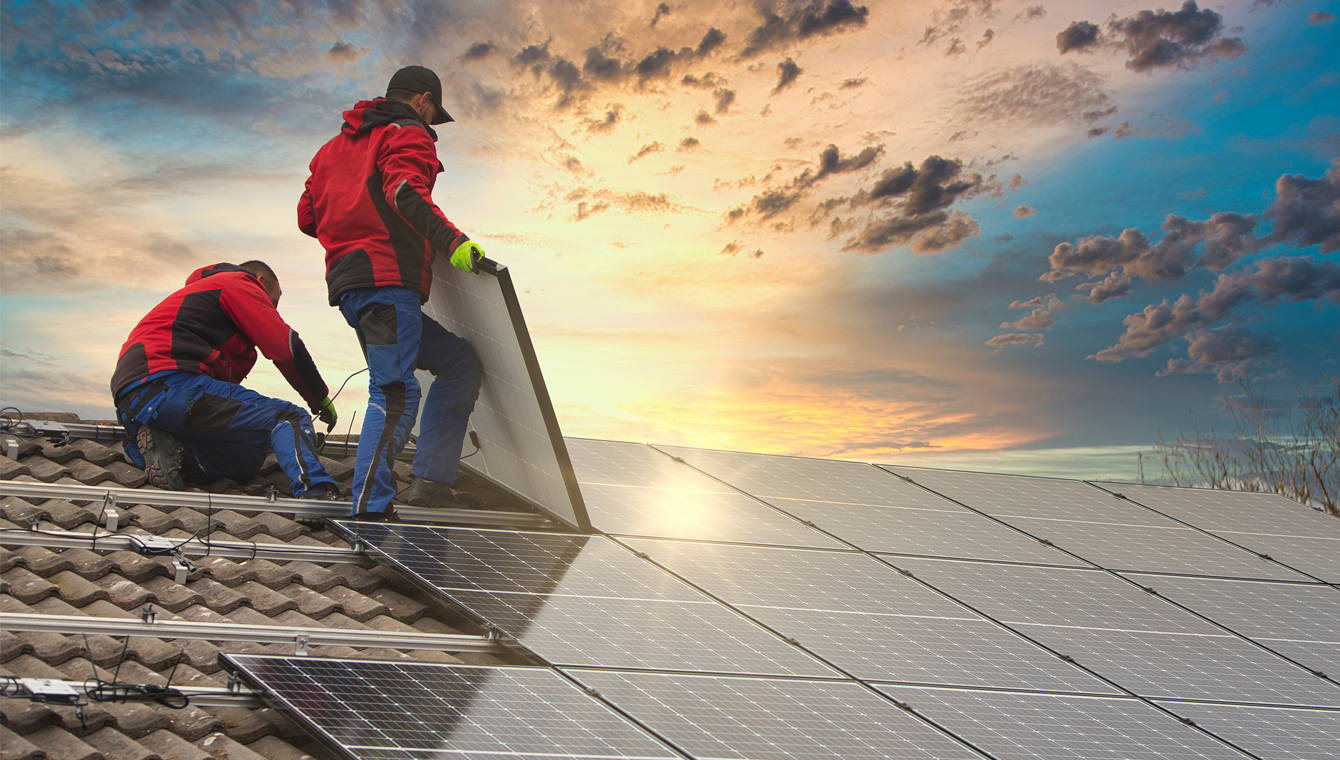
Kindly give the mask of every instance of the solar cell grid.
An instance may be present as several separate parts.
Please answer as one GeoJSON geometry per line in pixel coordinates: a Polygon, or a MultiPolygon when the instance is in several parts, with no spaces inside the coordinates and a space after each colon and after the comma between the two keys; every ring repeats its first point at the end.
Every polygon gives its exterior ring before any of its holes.
{"type": "Polygon", "coordinates": [[[778,632],[799,641],[803,647],[858,678],[901,682],[1092,693],[1119,693],[1116,689],[1026,640],[984,620],[947,619],[743,606],[739,609],[778,632]]]}
{"type": "Polygon", "coordinates": [[[820,677],[836,676],[836,672],[779,638],[720,605],[712,603],[528,595],[454,591],[450,598],[518,639],[525,647],[548,662],[560,664],[700,672],[750,673],[820,677]]]}
{"type": "Polygon", "coordinates": [[[868,464],[854,462],[717,451],[657,445],[661,451],[680,457],[686,462],[746,492],[774,503],[776,499],[806,499],[819,501],[956,511],[962,508],[924,490],[907,484],[868,464]]]}
{"type": "Polygon", "coordinates": [[[743,760],[756,757],[774,760],[868,760],[980,760],[979,754],[897,708],[893,703],[854,683],[672,675],[569,670],[570,674],[674,743],[701,760],[743,760]]]}
{"type": "Polygon", "coordinates": [[[1138,583],[1154,588],[1162,595],[1192,609],[1241,634],[1256,638],[1265,637],[1335,642],[1340,649],[1340,593],[1324,585],[1260,582],[1145,575],[1129,575],[1138,583]]]}
{"type": "Polygon", "coordinates": [[[1048,760],[1124,760],[1151,758],[1198,758],[1218,760],[1239,760],[1246,755],[1140,701],[1131,699],[1009,693],[882,685],[878,688],[1002,760],[1029,759],[1048,760]]]}
{"type": "Polygon", "coordinates": [[[1340,712],[1298,709],[1176,702],[1160,703],[1172,712],[1195,721],[1200,727],[1228,740],[1259,757],[1274,760],[1332,760],[1340,755],[1340,712]]]}
{"type": "Polygon", "coordinates": [[[734,493],[732,489],[643,444],[589,439],[569,438],[567,443],[579,481],[584,483],[636,486],[715,493],[734,493]]]}
{"type": "Polygon", "coordinates": [[[1026,625],[1013,625],[1018,631],[1074,659],[1079,663],[1140,696],[1293,705],[1340,706],[1340,688],[1310,675],[1307,671],[1227,633],[1220,635],[1195,635],[1126,630],[1026,625]]]}
{"type": "Polygon", "coordinates": [[[1326,582],[1340,585],[1340,540],[1325,538],[1310,538],[1253,533],[1242,533],[1216,530],[1215,534],[1251,550],[1265,554],[1283,564],[1326,582]]]}
{"type": "Polygon", "coordinates": [[[1340,521],[1277,494],[1110,483],[1094,483],[1110,492],[1121,493],[1134,501],[1206,530],[1262,533],[1303,537],[1340,539],[1340,521]]]}
{"type": "Polygon", "coordinates": [[[1085,523],[1071,520],[1007,517],[1005,521],[1031,534],[1051,541],[1061,548],[1108,569],[1247,578],[1305,581],[1306,577],[1276,563],[1271,562],[1233,545],[1193,529],[1171,525],[1167,527],[1151,527],[1085,523]]]}
{"type": "Polygon", "coordinates": [[[1065,626],[1193,633],[1217,635],[1220,629],[1103,571],[905,558],[889,558],[899,567],[909,570],[922,580],[994,618],[1005,622],[1065,626]]]}
{"type": "Polygon", "coordinates": [[[222,656],[277,701],[281,707],[353,757],[368,760],[386,758],[524,756],[533,757],[673,758],[678,756],[660,742],[547,669],[465,666],[423,663],[273,657],[227,654],[222,656]]]}
{"type": "Polygon", "coordinates": [[[976,618],[972,612],[898,573],[885,564],[860,553],[630,539],[623,541],[696,585],[734,605],[754,605],[964,618],[976,618]]]}
{"type": "Polygon", "coordinates": [[[891,472],[912,478],[915,482],[949,498],[994,516],[1062,518],[1105,523],[1156,526],[1172,526],[1177,525],[1165,517],[1137,505],[1117,499],[1101,490],[1083,482],[1044,478],[911,468],[901,466],[879,465],[891,472]]]}

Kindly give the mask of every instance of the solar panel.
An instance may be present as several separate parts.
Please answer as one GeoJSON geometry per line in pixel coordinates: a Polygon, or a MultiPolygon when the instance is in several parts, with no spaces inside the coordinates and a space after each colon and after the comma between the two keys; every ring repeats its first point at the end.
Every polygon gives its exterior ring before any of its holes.
{"type": "MultiPolygon", "coordinates": [[[[479,451],[461,462],[463,466],[483,476],[568,525],[586,531],[591,526],[507,267],[485,259],[473,275],[453,268],[444,257],[436,257],[433,266],[434,284],[424,311],[448,330],[468,340],[481,359],[483,374],[479,397],[471,417],[471,426],[479,439],[479,451]]],[[[422,370],[417,375],[426,394],[433,377],[422,370]]]]}
{"type": "Polygon", "coordinates": [[[996,517],[1008,516],[1073,519],[1091,522],[1151,526],[1168,526],[1176,524],[1152,511],[1119,499],[1083,482],[1056,479],[914,468],[891,465],[879,465],[883,469],[910,478],[915,482],[940,494],[996,517]]]}
{"type": "Polygon", "coordinates": [[[841,543],[762,503],[736,491],[645,445],[569,438],[568,444],[594,526],[607,533],[796,546],[841,547],[841,543]]]}
{"type": "Polygon", "coordinates": [[[776,504],[778,499],[803,499],[816,501],[957,511],[962,508],[935,495],[896,479],[867,463],[717,451],[669,446],[656,446],[662,451],[681,458],[686,462],[750,494],[776,504]]]}
{"type": "Polygon", "coordinates": [[[1277,494],[1110,483],[1094,483],[1110,492],[1121,493],[1134,501],[1206,530],[1248,532],[1305,537],[1340,539],[1340,521],[1277,494]]]}
{"type": "Polygon", "coordinates": [[[335,528],[382,562],[403,571],[430,592],[507,634],[547,662],[614,667],[821,676],[834,674],[830,668],[604,537],[336,521],[335,528]]]}
{"type": "Polygon", "coordinates": [[[857,683],[569,670],[570,675],[598,691],[603,697],[699,760],[766,758],[770,760],[981,760],[980,756],[955,740],[896,707],[893,703],[857,683]]]}
{"type": "Polygon", "coordinates": [[[880,689],[1001,760],[1032,757],[1041,760],[1128,760],[1132,758],[1199,758],[1218,760],[1240,760],[1244,755],[1214,738],[1137,699],[1029,694],[880,685],[880,689]]]}
{"type": "Polygon", "coordinates": [[[332,748],[358,760],[416,760],[464,758],[677,758],[677,753],[548,668],[500,667],[222,654],[223,663],[265,692],[274,705],[332,748]]]}
{"type": "Polygon", "coordinates": [[[889,566],[858,553],[626,539],[626,543],[785,636],[798,640],[804,647],[858,677],[906,681],[1110,693],[1112,688],[1033,644],[985,620],[969,610],[898,574],[889,566]]]}
{"type": "Polygon", "coordinates": [[[1310,538],[1252,533],[1242,533],[1216,530],[1217,535],[1251,550],[1264,554],[1283,564],[1326,582],[1340,585],[1340,540],[1325,538],[1310,538]]]}
{"type": "Polygon", "coordinates": [[[1153,527],[1087,523],[1070,520],[1011,517],[1005,518],[1008,523],[1037,537],[1049,540],[1061,548],[1108,569],[1281,580],[1307,581],[1305,576],[1199,531],[1179,526],[1153,527]]]}
{"type": "Polygon", "coordinates": [[[1340,753],[1340,712],[1316,710],[1179,702],[1163,702],[1161,706],[1195,722],[1200,727],[1235,744],[1259,757],[1274,760],[1334,760],[1340,753]]]}
{"type": "Polygon", "coordinates": [[[955,512],[914,508],[895,508],[810,501],[777,499],[772,502],[783,510],[866,551],[916,555],[1062,565],[1084,566],[1088,564],[1020,532],[995,522],[987,517],[959,508],[955,512]]]}

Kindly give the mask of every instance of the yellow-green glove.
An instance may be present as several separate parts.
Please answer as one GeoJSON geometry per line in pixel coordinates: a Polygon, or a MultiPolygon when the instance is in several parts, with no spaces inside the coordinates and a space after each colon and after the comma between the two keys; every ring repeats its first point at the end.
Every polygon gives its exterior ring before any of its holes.
{"type": "Polygon", "coordinates": [[[451,264],[457,268],[468,273],[474,273],[476,264],[484,257],[482,249],[478,244],[472,241],[466,241],[458,246],[449,259],[451,264]]]}
{"type": "Polygon", "coordinates": [[[327,424],[327,432],[333,429],[338,417],[334,404],[331,398],[328,396],[312,408],[312,411],[318,418],[322,422],[327,424]]]}

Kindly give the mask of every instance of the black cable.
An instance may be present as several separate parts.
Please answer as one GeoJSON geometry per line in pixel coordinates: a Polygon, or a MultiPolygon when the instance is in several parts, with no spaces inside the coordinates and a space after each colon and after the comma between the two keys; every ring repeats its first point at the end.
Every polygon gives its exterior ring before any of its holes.
{"type": "Polygon", "coordinates": [[[366,367],[365,368],[358,370],[347,377],[335,394],[330,397],[332,402],[337,398],[352,377],[367,371],[370,368],[366,367]]]}

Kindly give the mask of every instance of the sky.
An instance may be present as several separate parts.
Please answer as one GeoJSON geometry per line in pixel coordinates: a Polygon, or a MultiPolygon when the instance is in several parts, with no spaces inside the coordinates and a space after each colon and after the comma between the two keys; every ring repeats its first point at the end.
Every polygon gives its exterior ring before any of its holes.
{"type": "MultiPolygon", "coordinates": [[[[740,2],[464,2],[437,0],[150,0],[75,2],[6,0],[0,15],[0,399],[25,411],[75,411],[87,420],[111,418],[110,376],[124,338],[142,315],[201,265],[261,257],[278,271],[285,293],[280,312],[303,337],[332,389],[364,365],[353,333],[326,300],[322,249],[297,230],[295,209],[310,159],[354,102],[380,95],[394,70],[414,62],[437,70],[454,123],[439,127],[436,202],[454,223],[510,270],[565,435],[1042,475],[1134,478],[1156,442],[1197,425],[1222,428],[1245,380],[1284,404],[1302,387],[1340,370],[1340,2],[1261,0],[1217,4],[1031,0],[740,2]]],[[[262,361],[246,383],[261,392],[297,400],[272,365],[262,361]]],[[[361,375],[336,399],[344,421],[367,402],[361,375]]]]}

